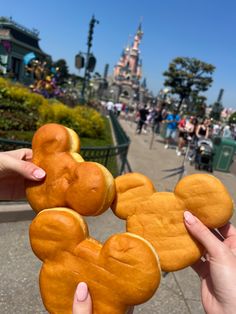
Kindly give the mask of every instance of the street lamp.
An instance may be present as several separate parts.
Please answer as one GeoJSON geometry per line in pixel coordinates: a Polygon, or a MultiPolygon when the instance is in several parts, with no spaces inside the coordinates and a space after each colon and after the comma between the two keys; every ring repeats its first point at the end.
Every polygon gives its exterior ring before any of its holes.
{"type": "Polygon", "coordinates": [[[81,95],[84,100],[84,95],[87,84],[88,79],[89,81],[90,76],[90,70],[92,70],[91,72],[92,72],[94,68],[96,63],[96,60],[94,56],[91,56],[90,51],[92,46],[93,34],[95,23],[99,24],[99,21],[95,19],[94,15],[93,15],[89,25],[89,29],[87,45],[88,48],[87,49],[86,59],[85,66],[84,78],[81,95]]]}
{"type": "Polygon", "coordinates": [[[92,53],[90,52],[91,50],[92,45],[93,35],[95,24],[99,24],[99,21],[95,19],[94,15],[93,15],[90,21],[89,28],[87,44],[87,52],[85,53],[80,52],[75,58],[75,63],[77,68],[80,69],[84,67],[85,65],[84,78],[81,93],[82,102],[84,102],[85,91],[87,86],[87,84],[90,78],[90,72],[93,72],[94,69],[96,64],[96,59],[92,53]]]}

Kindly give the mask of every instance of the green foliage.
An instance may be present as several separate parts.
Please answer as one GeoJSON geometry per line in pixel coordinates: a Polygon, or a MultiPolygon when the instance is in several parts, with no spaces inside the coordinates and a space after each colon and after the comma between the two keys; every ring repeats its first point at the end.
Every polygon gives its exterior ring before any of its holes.
{"type": "Polygon", "coordinates": [[[26,88],[19,84],[13,84],[4,79],[0,78],[0,129],[3,131],[9,131],[13,130],[18,131],[35,131],[40,126],[46,123],[59,123],[73,129],[78,133],[80,137],[97,138],[102,138],[105,128],[104,120],[100,114],[95,110],[85,106],[78,106],[74,108],[70,108],[59,102],[60,101],[52,100],[48,101],[42,96],[31,92],[26,88]]]}
{"type": "Polygon", "coordinates": [[[170,93],[179,95],[179,104],[178,108],[179,110],[184,99],[191,98],[192,94],[198,95],[201,92],[206,92],[213,82],[212,75],[215,69],[216,68],[212,65],[204,62],[194,58],[182,57],[178,57],[173,60],[169,65],[169,69],[162,74],[166,77],[164,85],[170,87],[170,93]]]}
{"type": "Polygon", "coordinates": [[[206,97],[202,95],[197,95],[199,94],[192,93],[190,100],[190,104],[188,107],[188,111],[187,113],[191,115],[194,115],[198,117],[205,117],[206,109],[206,105],[205,100],[206,102],[206,97]]]}
{"type": "Polygon", "coordinates": [[[232,124],[236,124],[236,112],[235,112],[232,114],[231,115],[229,118],[229,123],[232,124]]]}
{"type": "Polygon", "coordinates": [[[97,137],[102,137],[104,130],[104,121],[99,113],[93,109],[89,108],[85,106],[78,106],[74,108],[70,108],[66,106],[61,103],[55,102],[56,103],[45,104],[39,108],[40,116],[38,123],[39,126],[48,123],[56,122],[57,123],[62,124],[72,129],[82,137],[90,137],[88,138],[97,137]]]}
{"type": "Polygon", "coordinates": [[[27,131],[32,130],[36,130],[36,125],[38,117],[38,112],[31,109],[24,105],[24,106],[16,102],[0,99],[0,129],[5,131],[10,130],[27,131]]]}
{"type": "Polygon", "coordinates": [[[103,133],[101,137],[94,138],[82,137],[81,138],[81,146],[84,147],[92,147],[103,146],[107,146],[111,145],[112,146],[114,145],[112,135],[109,118],[103,117],[104,124],[105,128],[103,133]]]}
{"type": "MultiPolygon", "coordinates": [[[[22,131],[14,130],[4,131],[0,130],[0,137],[7,139],[13,140],[17,140],[27,142],[31,142],[35,131],[22,131]]],[[[12,149],[10,146],[8,150],[10,150],[12,149]]],[[[24,147],[23,145],[22,147],[24,147]]]]}
{"type": "Polygon", "coordinates": [[[28,89],[19,84],[14,84],[0,77],[0,129],[3,131],[7,131],[11,130],[22,131],[36,130],[37,125],[36,124],[39,117],[38,108],[46,101],[43,97],[39,95],[31,93],[28,89]]]}

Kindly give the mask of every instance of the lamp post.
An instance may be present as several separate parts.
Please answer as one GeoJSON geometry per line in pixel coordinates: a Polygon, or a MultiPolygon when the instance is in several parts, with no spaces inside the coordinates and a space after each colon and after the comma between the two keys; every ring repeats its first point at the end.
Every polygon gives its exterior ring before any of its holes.
{"type": "Polygon", "coordinates": [[[90,53],[92,45],[93,35],[93,34],[95,23],[99,24],[99,21],[95,19],[94,15],[93,15],[90,21],[89,28],[87,46],[87,51],[86,55],[85,68],[83,84],[81,94],[82,99],[84,102],[84,98],[86,87],[87,87],[87,83],[90,77],[91,68],[94,68],[95,66],[96,60],[94,56],[90,53]]]}

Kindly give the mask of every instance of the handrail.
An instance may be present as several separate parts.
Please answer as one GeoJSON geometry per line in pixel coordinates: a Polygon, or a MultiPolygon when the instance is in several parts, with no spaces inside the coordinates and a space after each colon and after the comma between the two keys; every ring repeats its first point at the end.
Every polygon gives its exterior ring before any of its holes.
{"type": "MultiPolygon", "coordinates": [[[[130,143],[130,140],[122,128],[118,120],[115,115],[111,112],[110,117],[117,144],[118,145],[113,146],[87,147],[81,147],[80,152],[83,158],[87,161],[93,161],[98,162],[102,164],[109,169],[114,176],[120,175],[126,172],[132,172],[131,167],[127,159],[128,151],[130,143]]],[[[31,148],[31,142],[0,138],[0,151],[12,150],[20,148],[31,148]]]]}

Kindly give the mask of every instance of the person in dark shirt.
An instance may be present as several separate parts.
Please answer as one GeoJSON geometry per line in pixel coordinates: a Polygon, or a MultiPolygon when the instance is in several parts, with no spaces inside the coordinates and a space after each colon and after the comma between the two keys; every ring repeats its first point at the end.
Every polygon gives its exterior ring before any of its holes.
{"type": "Polygon", "coordinates": [[[160,126],[163,119],[162,113],[162,109],[159,107],[156,109],[155,110],[153,116],[153,132],[157,133],[155,134],[160,134],[160,126]]]}
{"type": "Polygon", "coordinates": [[[206,140],[209,136],[209,121],[210,120],[206,119],[202,122],[204,123],[200,123],[197,127],[196,132],[196,137],[199,139],[205,138],[206,140]]]}
{"type": "Polygon", "coordinates": [[[143,126],[145,123],[147,119],[147,114],[148,116],[149,112],[147,108],[147,106],[145,103],[144,107],[139,110],[139,119],[136,131],[137,134],[141,134],[143,126]]]}

